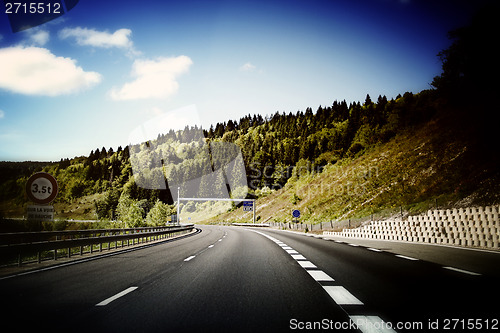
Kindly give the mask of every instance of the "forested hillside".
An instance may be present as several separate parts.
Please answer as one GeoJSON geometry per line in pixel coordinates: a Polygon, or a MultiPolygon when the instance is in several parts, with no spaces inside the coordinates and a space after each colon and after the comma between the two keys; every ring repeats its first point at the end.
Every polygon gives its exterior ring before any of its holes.
{"type": "MultiPolygon", "coordinates": [[[[205,158],[211,158],[216,169],[228,162],[211,151],[211,156],[201,155],[204,145],[231,141],[239,146],[243,155],[250,194],[265,187],[276,189],[282,188],[298,169],[293,167],[307,165],[310,170],[320,170],[328,164],[335,164],[338,160],[362,154],[365,149],[379,143],[386,142],[402,129],[429,119],[436,113],[436,100],[432,91],[426,91],[416,95],[408,93],[392,101],[380,95],[374,104],[369,95],[363,104],[359,103],[334,102],[330,107],[319,107],[314,113],[311,108],[292,114],[277,113],[271,116],[248,116],[236,121],[231,120],[204,131],[206,137],[196,136],[200,132],[198,128],[186,128],[182,131],[168,133],[147,144],[158,149],[144,149],[147,143],[124,148],[120,147],[116,150],[103,148],[91,151],[89,156],[63,160],[42,167],[38,164],[30,168],[25,168],[27,163],[3,163],[2,167],[13,169],[16,165],[20,166],[18,178],[13,177],[13,172],[2,184],[2,201],[22,205],[24,201],[24,184],[34,170],[49,172],[57,178],[60,188],[56,203],[70,204],[86,196],[101,194],[95,198],[94,206],[82,213],[90,217],[95,213],[98,218],[123,218],[124,213],[118,209],[120,201],[127,198],[135,203],[145,216],[158,200],[167,204],[173,204],[172,197],[168,190],[140,188],[134,180],[130,159],[130,150],[140,152],[142,160],[150,161],[153,166],[159,150],[167,157],[163,161],[166,178],[177,183],[194,178],[207,172],[203,167],[205,158]]],[[[216,190],[212,188],[201,196],[210,196],[216,190]]]]}
{"type": "MultiPolygon", "coordinates": [[[[189,127],[177,132],[171,130],[150,141],[122,148],[96,148],[87,156],[64,159],[56,163],[0,162],[0,214],[5,217],[23,217],[27,200],[23,191],[27,178],[36,171],[45,171],[55,175],[60,188],[55,204],[57,218],[120,219],[131,225],[154,224],[177,211],[173,205],[177,193],[171,193],[168,186],[194,180],[198,182],[194,195],[202,197],[216,197],[225,189],[241,191],[225,185],[236,180],[221,176],[208,186],[203,184],[203,176],[211,171],[227,167],[237,154],[226,149],[217,149],[225,143],[235,144],[241,149],[243,165],[231,164],[231,168],[243,168],[248,186],[248,197],[265,197],[274,191],[275,195],[285,192],[290,204],[295,205],[305,198],[298,193],[314,182],[333,183],[361,165],[368,173],[361,173],[362,183],[371,188],[388,184],[399,185],[387,190],[387,202],[377,200],[377,205],[353,205],[351,196],[345,194],[332,210],[328,208],[331,198],[323,196],[313,204],[325,206],[318,218],[337,218],[371,213],[398,205],[412,205],[433,200],[438,197],[446,199],[447,203],[460,201],[488,188],[488,194],[476,199],[498,201],[498,140],[487,117],[498,108],[494,100],[482,98],[484,92],[493,93],[488,85],[487,58],[483,59],[478,55],[477,36],[482,40],[493,31],[486,20],[477,20],[473,26],[452,32],[453,45],[440,54],[444,72],[433,80],[434,88],[416,93],[407,92],[394,98],[366,96],[364,101],[335,100],[331,104],[294,112],[279,112],[269,115],[251,115],[216,124],[208,129],[189,127]],[[386,165],[368,161],[381,160],[397,151],[401,142],[399,159],[388,160],[386,165]],[[148,173],[134,175],[132,162],[147,166],[148,173]],[[435,174],[437,170],[448,178],[432,181],[422,173],[435,174]],[[142,177],[149,178],[149,183],[160,182],[158,186],[140,187],[142,177]],[[370,176],[370,170],[377,170],[377,177],[370,176]],[[420,155],[405,153],[420,150],[420,155]],[[419,175],[427,181],[418,182],[419,175]],[[419,191],[410,195],[410,190],[419,191]],[[337,178],[331,173],[336,170],[337,178]]],[[[207,205],[191,203],[182,207],[184,213],[194,213],[207,205]]],[[[345,178],[343,185],[353,184],[354,180],[345,178]]]]}

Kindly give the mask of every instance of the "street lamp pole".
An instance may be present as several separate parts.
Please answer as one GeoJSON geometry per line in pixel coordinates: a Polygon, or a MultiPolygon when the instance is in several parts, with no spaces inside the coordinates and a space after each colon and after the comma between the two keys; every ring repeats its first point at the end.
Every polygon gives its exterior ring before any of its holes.
{"type": "Polygon", "coordinates": [[[178,193],[177,208],[177,223],[180,224],[180,187],[178,187],[178,191],[177,195],[178,193]]]}

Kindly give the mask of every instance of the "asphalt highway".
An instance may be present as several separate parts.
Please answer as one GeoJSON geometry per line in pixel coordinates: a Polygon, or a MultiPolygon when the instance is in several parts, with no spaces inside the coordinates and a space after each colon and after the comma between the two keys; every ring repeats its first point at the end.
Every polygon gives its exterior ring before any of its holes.
{"type": "MultiPolygon", "coordinates": [[[[287,332],[291,331],[382,332],[483,332],[500,330],[499,277],[491,267],[483,272],[471,271],[450,264],[444,265],[386,251],[383,247],[370,247],[261,228],[199,226],[201,232],[192,236],[138,250],[28,274],[0,279],[0,294],[2,302],[2,325],[22,332],[46,329],[51,331],[80,332],[287,332]]],[[[500,255],[486,255],[484,265],[500,264],[500,255]]],[[[452,250],[447,248],[447,259],[452,250]]],[[[456,252],[463,256],[463,249],[456,252]]],[[[475,252],[475,258],[482,257],[475,252]]]]}

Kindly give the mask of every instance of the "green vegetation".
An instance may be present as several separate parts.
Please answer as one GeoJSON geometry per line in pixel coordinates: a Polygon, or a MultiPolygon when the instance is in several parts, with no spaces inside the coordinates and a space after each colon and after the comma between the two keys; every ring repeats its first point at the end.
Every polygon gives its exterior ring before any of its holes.
{"type": "MultiPolygon", "coordinates": [[[[242,179],[225,179],[221,172],[213,183],[208,183],[203,176],[211,171],[230,167],[236,169],[244,164],[250,196],[257,199],[259,222],[289,220],[291,209],[301,209],[303,221],[313,222],[363,216],[402,208],[411,212],[423,211],[438,202],[442,205],[490,204],[498,202],[499,171],[498,138],[488,114],[498,109],[494,100],[482,98],[484,92],[491,93],[488,66],[495,67],[489,53],[482,59],[474,35],[484,40],[495,30],[487,25],[495,21],[478,19],[473,26],[451,33],[454,41],[450,48],[440,53],[444,72],[433,80],[434,89],[414,93],[408,92],[389,100],[386,96],[378,96],[375,102],[368,94],[363,102],[334,101],[331,106],[319,106],[314,113],[311,108],[293,113],[277,112],[270,116],[251,115],[211,126],[207,131],[193,126],[176,132],[171,130],[153,140],[137,145],[91,151],[89,155],[52,163],[24,162],[0,162],[0,214],[6,217],[18,217],[24,214],[26,202],[24,188],[27,178],[37,170],[54,174],[61,188],[54,204],[57,218],[117,220],[130,227],[163,224],[176,209],[168,184],[179,184],[186,181],[196,181],[195,194],[204,197],[219,197],[227,182],[240,183],[242,179]],[[132,162],[145,165],[147,171],[133,174],[132,162]],[[233,147],[240,147],[243,159],[230,163],[238,153],[233,147]],[[155,189],[145,189],[136,184],[153,184],[155,189]]],[[[203,220],[206,211],[219,215],[206,222],[225,220],[250,220],[249,214],[231,204],[191,202],[182,206],[182,212],[197,221],[203,220]]],[[[232,177],[245,177],[240,173],[233,173],[232,177]]],[[[246,189],[236,188],[232,194],[246,189]]]]}

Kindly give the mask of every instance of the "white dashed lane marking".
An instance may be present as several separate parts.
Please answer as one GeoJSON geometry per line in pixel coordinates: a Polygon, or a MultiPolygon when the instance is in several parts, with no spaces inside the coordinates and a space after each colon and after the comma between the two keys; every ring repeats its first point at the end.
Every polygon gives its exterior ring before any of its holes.
{"type": "MultiPolygon", "coordinates": [[[[300,266],[305,269],[308,274],[317,282],[320,284],[325,291],[333,300],[337,304],[347,313],[361,331],[365,333],[372,332],[396,332],[393,330],[373,330],[374,325],[383,323],[383,320],[377,316],[368,316],[362,315],[363,308],[355,310],[355,314],[349,312],[342,306],[362,306],[365,304],[357,298],[343,286],[335,285],[327,285],[336,281],[333,278],[323,271],[317,268],[317,266],[295,250],[277,239],[264,233],[249,229],[273,241],[288,253],[295,259],[300,266]]],[[[376,252],[381,252],[380,250],[372,249],[376,252]]],[[[352,246],[356,246],[358,245],[348,244],[352,246]]]]}
{"type": "MultiPolygon", "coordinates": [[[[471,271],[470,271],[463,269],[458,268],[449,266],[441,266],[442,268],[453,271],[474,276],[480,276],[483,274],[471,271]]],[[[352,243],[345,243],[346,244],[350,246],[357,247],[355,246],[363,247],[370,251],[380,253],[385,251],[375,248],[365,247],[361,245],[352,243]]],[[[399,254],[392,254],[396,257],[412,261],[419,261],[420,259],[412,257],[399,254]]],[[[333,241],[337,243],[344,243],[344,242],[338,240],[330,239],[325,239],[328,240],[333,241]]]]}
{"type": "Polygon", "coordinates": [[[334,279],[324,272],[320,270],[307,270],[307,271],[315,280],[319,282],[322,281],[334,281],[334,279]]]}
{"type": "Polygon", "coordinates": [[[305,260],[307,259],[303,256],[299,254],[295,254],[291,255],[293,259],[298,260],[305,260]]]}
{"type": "Polygon", "coordinates": [[[453,267],[451,267],[447,266],[442,268],[446,269],[462,273],[470,275],[473,275],[478,276],[482,274],[474,272],[473,272],[461,269],[460,269],[453,267]]]}
{"type": "Polygon", "coordinates": [[[402,255],[394,255],[397,257],[408,260],[416,261],[420,260],[415,258],[402,255]]]}
{"type": "MultiPolygon", "coordinates": [[[[383,326],[384,321],[379,316],[367,315],[363,315],[363,303],[342,286],[337,286],[331,285],[335,280],[323,271],[318,269],[312,262],[306,260],[306,258],[289,246],[280,241],[275,238],[260,232],[254,231],[270,239],[287,251],[309,274],[313,279],[319,283],[336,303],[341,306],[346,305],[350,306],[353,305],[358,306],[356,312],[349,314],[349,311],[343,308],[359,329],[363,332],[396,332],[393,330],[383,326]],[[374,327],[380,328],[374,330],[374,327]]],[[[359,244],[346,242],[339,240],[328,238],[323,238],[324,240],[356,247],[364,248],[373,252],[390,254],[402,259],[416,262],[421,260],[420,259],[408,256],[388,252],[380,249],[367,247],[359,244]]],[[[483,274],[467,270],[449,266],[440,266],[445,269],[473,276],[479,276],[483,274]]],[[[313,236],[311,235],[305,234],[305,236],[313,236]]]]}
{"type": "Polygon", "coordinates": [[[108,298],[101,302],[95,305],[98,306],[105,306],[117,299],[124,296],[129,293],[137,289],[139,287],[130,287],[113,296],[108,298]]]}
{"type": "Polygon", "coordinates": [[[334,301],[339,305],[363,305],[363,302],[362,302],[353,295],[345,288],[342,286],[323,286],[323,287],[334,301]]]}
{"type": "Polygon", "coordinates": [[[297,261],[300,265],[302,267],[307,269],[308,268],[316,268],[318,267],[311,262],[306,260],[307,261],[297,261]]]}
{"type": "Polygon", "coordinates": [[[366,249],[374,252],[384,252],[382,250],[374,248],[368,248],[366,249]]]}
{"type": "Polygon", "coordinates": [[[224,235],[213,244],[212,244],[195,254],[190,256],[185,259],[184,258],[184,262],[188,262],[193,259],[198,255],[199,255],[205,251],[212,248],[219,242],[220,242],[226,237],[227,233],[225,231],[224,235]]]}
{"type": "Polygon", "coordinates": [[[351,320],[355,323],[362,332],[376,332],[385,333],[394,332],[394,330],[387,327],[384,322],[380,317],[376,316],[350,315],[351,320]]]}

